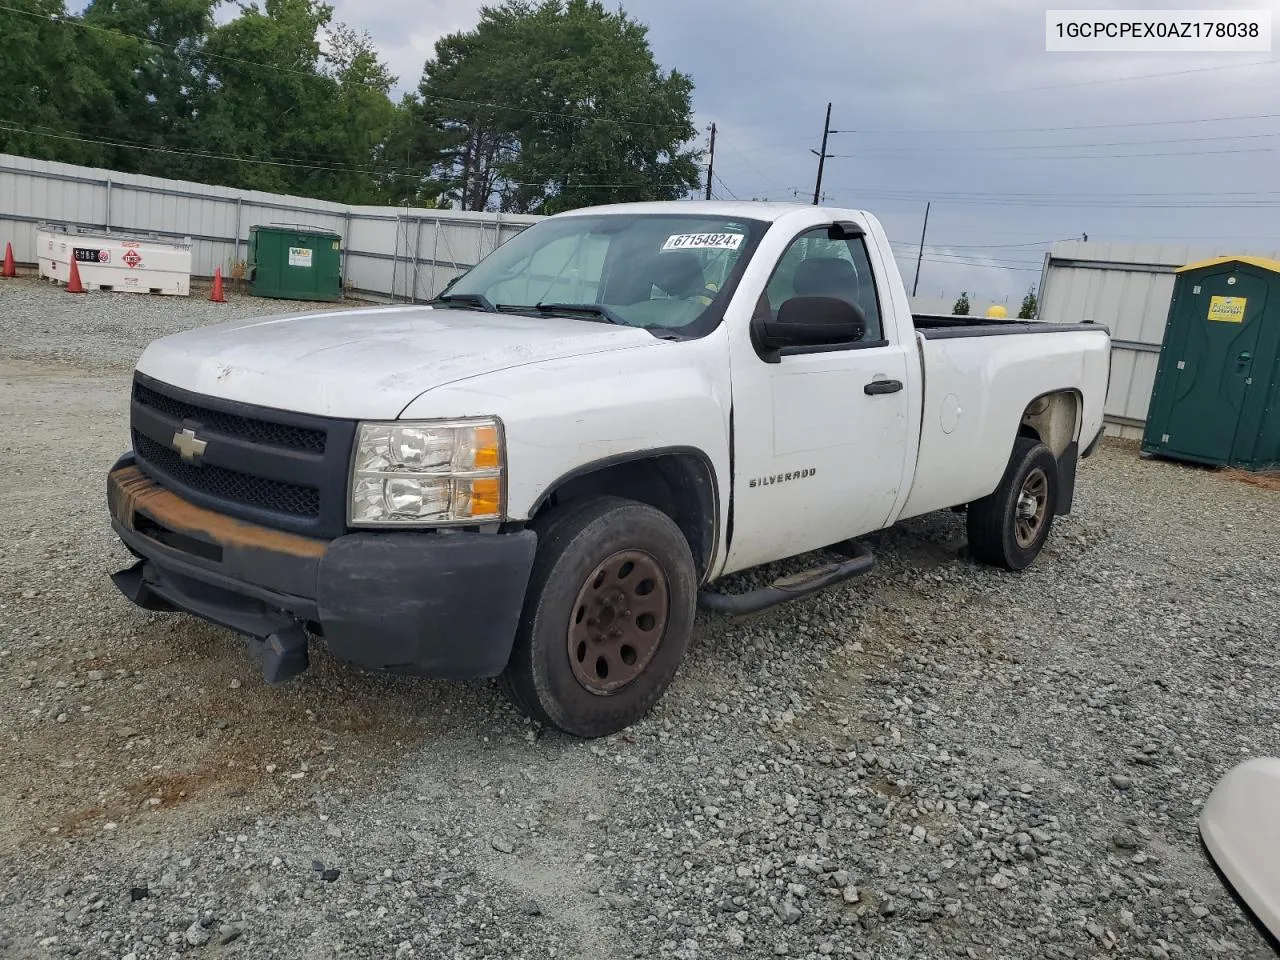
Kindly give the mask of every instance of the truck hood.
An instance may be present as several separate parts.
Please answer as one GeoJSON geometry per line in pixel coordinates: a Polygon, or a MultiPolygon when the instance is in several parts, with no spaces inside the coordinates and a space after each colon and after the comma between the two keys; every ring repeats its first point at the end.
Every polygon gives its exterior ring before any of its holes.
{"type": "Polygon", "coordinates": [[[424,306],[399,306],[347,309],[251,319],[187,331],[152,342],[137,363],[138,371],[157,380],[197,393],[243,403],[317,415],[357,419],[394,419],[416,396],[436,387],[502,370],[554,359],[656,345],[655,337],[643,330],[573,319],[502,314],[424,306]]]}

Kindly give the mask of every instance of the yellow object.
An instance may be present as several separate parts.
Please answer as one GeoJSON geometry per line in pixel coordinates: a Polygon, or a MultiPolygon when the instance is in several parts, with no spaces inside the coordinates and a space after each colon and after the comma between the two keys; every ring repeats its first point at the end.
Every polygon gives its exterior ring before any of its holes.
{"type": "Polygon", "coordinates": [[[1237,262],[1252,265],[1273,272],[1280,273],[1280,260],[1251,256],[1224,256],[1187,264],[1177,268],[1174,272],[1179,273],[1227,263],[1237,262]]]}
{"type": "Polygon", "coordinates": [[[1006,318],[1008,314],[1006,308],[1002,305],[996,304],[989,307],[987,311],[986,316],[990,318],[1006,318]]]}
{"type": "Polygon", "coordinates": [[[475,469],[495,468],[500,466],[500,453],[497,427],[491,426],[480,426],[475,428],[474,435],[474,465],[475,469]]]}
{"type": "Polygon", "coordinates": [[[1242,324],[1244,317],[1248,298],[1221,296],[1211,296],[1207,317],[1208,321],[1216,321],[1242,324]]]}
{"type": "Polygon", "coordinates": [[[495,516],[501,513],[501,483],[500,478],[494,478],[477,478],[470,481],[470,487],[469,510],[458,511],[460,515],[475,517],[495,516]]]}

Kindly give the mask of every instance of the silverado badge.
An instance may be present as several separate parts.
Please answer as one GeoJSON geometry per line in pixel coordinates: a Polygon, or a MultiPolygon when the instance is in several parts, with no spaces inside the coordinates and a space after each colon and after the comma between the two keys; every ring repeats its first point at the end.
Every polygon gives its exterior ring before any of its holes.
{"type": "Polygon", "coordinates": [[[816,472],[816,468],[809,468],[780,474],[750,479],[748,484],[750,488],[760,487],[812,477],[816,472]]]}

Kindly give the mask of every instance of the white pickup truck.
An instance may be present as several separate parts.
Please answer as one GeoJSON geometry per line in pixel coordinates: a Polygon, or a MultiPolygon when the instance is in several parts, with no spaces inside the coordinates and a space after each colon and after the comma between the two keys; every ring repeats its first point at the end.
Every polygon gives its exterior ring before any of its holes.
{"type": "Polygon", "coordinates": [[[1017,571],[1035,560],[1057,515],[1070,509],[1077,463],[1101,437],[1111,344],[1105,327],[913,315],[887,239],[876,218],[859,210],[759,203],[672,202],[581,209],[537,222],[466,272],[429,304],[345,309],[236,322],[175,334],[148,345],[136,367],[131,406],[132,449],[109,471],[108,498],[114,529],[139,561],[113,578],[125,595],[146,609],[187,611],[262,641],[265,679],[283,681],[307,668],[309,639],[320,637],[336,657],[366,668],[449,678],[500,677],[518,706],[538,720],[587,738],[619,730],[645,714],[668,687],[688,646],[697,606],[731,615],[753,612],[868,571],[875,561],[854,538],[930,511],[965,508],[973,557],[1017,571]],[[831,546],[841,559],[744,595],[717,591],[717,582],[732,572],[831,546]]]}

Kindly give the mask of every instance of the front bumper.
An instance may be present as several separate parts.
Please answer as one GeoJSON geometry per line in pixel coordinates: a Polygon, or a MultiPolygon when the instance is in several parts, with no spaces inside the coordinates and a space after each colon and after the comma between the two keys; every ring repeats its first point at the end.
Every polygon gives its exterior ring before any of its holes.
{"type": "Polygon", "coordinates": [[[319,632],[334,656],[365,668],[449,679],[488,677],[500,674],[510,656],[536,547],[536,535],[527,530],[503,534],[460,532],[361,532],[324,541],[247,523],[193,505],[151,481],[126,454],[108,474],[107,494],[113,528],[140,562],[113,578],[124,594],[143,608],[182,610],[257,639],[299,634],[303,625],[319,632]]]}

